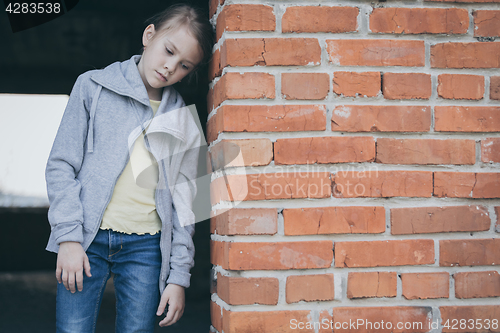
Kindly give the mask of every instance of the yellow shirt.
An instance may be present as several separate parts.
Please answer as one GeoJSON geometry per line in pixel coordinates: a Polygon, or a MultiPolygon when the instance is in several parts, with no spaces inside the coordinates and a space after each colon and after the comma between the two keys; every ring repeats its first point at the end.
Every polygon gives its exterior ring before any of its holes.
{"type": "MultiPolygon", "coordinates": [[[[145,234],[147,233],[154,234],[160,231],[162,226],[161,221],[157,213],[155,203],[155,192],[158,181],[158,166],[156,161],[152,154],[146,149],[144,138],[145,130],[136,140],[128,163],[116,183],[112,197],[104,213],[100,229],[111,229],[115,231],[127,233],[145,234]]],[[[160,101],[149,100],[155,115],[160,104],[160,101]]]]}

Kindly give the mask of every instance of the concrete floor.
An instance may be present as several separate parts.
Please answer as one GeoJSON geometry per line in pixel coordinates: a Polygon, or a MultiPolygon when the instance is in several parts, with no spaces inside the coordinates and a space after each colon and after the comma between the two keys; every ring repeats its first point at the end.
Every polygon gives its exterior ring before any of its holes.
{"type": "MultiPolygon", "coordinates": [[[[55,332],[55,310],[56,280],[53,271],[38,271],[30,272],[0,273],[0,333],[51,333],[55,332]]],[[[210,325],[209,298],[204,299],[186,299],[186,307],[183,317],[174,325],[164,328],[157,327],[154,332],[187,333],[209,332],[210,325]]],[[[114,332],[115,311],[115,299],[111,278],[106,288],[97,325],[96,333],[109,333],[114,332]]]]}

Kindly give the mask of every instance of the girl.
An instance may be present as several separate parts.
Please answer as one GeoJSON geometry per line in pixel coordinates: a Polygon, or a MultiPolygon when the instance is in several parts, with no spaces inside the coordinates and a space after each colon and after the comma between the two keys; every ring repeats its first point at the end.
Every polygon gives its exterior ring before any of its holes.
{"type": "Polygon", "coordinates": [[[184,310],[184,288],[189,287],[190,269],[194,264],[194,246],[192,240],[194,229],[194,216],[191,205],[197,189],[194,183],[201,135],[191,114],[178,93],[171,85],[192,74],[210,59],[213,43],[213,32],[211,24],[201,11],[186,5],[176,5],[153,17],[143,33],[143,53],[123,62],[116,62],[101,70],[92,70],[79,76],[73,88],[47,163],[46,178],[50,206],[48,214],[51,230],[47,250],[58,253],[56,273],[58,284],[56,303],[56,318],[57,332],[94,332],[105,284],[113,272],[117,304],[116,332],[153,332],[156,318],[164,313],[167,305],[166,317],[160,321],[160,326],[168,326],[179,320],[184,310]]]}

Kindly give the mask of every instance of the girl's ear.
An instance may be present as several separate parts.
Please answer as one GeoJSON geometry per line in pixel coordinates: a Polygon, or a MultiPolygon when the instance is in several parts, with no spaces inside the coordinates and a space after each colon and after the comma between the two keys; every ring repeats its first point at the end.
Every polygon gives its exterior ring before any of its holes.
{"type": "Polygon", "coordinates": [[[155,34],[156,33],[155,28],[153,24],[151,24],[147,26],[144,31],[143,34],[142,40],[143,46],[147,46],[147,45],[151,39],[155,34]]]}

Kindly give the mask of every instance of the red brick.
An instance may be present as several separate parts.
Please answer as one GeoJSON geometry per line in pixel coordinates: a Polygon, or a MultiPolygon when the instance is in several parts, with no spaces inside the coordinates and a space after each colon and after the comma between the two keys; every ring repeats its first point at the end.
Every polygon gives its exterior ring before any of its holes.
{"type": "Polygon", "coordinates": [[[296,99],[305,100],[312,100],[317,99],[321,100],[325,99],[329,91],[329,75],[325,73],[281,73],[281,93],[284,98],[288,100],[296,99]]]}
{"type": "Polygon", "coordinates": [[[300,235],[358,233],[381,233],[385,231],[385,209],[382,207],[320,207],[316,208],[305,208],[283,209],[284,225],[284,231],[285,235],[300,235]]]}
{"type": "Polygon", "coordinates": [[[213,88],[209,88],[209,90],[207,94],[207,110],[209,114],[213,111],[214,107],[214,88],[212,87],[213,88]]]}
{"type": "Polygon", "coordinates": [[[496,225],[495,226],[495,230],[497,233],[500,232],[500,207],[495,207],[495,213],[497,217],[496,225]]]}
{"type": "Polygon", "coordinates": [[[326,325],[321,325],[318,329],[318,333],[332,333],[331,323],[332,319],[332,317],[328,309],[323,309],[325,310],[318,310],[319,314],[319,322],[322,323],[326,323],[326,325]]]}
{"type": "Polygon", "coordinates": [[[333,258],[333,246],[332,241],[317,241],[277,242],[226,242],[212,241],[211,262],[215,265],[219,265],[228,270],[268,270],[301,269],[326,268],[331,266],[333,258]]]}
{"type": "Polygon", "coordinates": [[[273,160],[273,143],[268,139],[262,139],[227,140],[222,140],[212,147],[210,155],[214,170],[218,170],[227,167],[254,166],[268,165],[273,160]]]}
{"type": "Polygon", "coordinates": [[[380,163],[397,164],[467,164],[471,165],[475,163],[475,141],[462,139],[439,140],[435,139],[403,139],[379,138],[377,141],[377,155],[376,162],[380,163]]]}
{"type": "Polygon", "coordinates": [[[430,130],[431,120],[431,111],[430,107],[422,106],[384,106],[372,105],[368,106],[362,105],[343,105],[335,107],[332,113],[332,122],[331,127],[332,131],[359,132],[425,132],[430,130]]]}
{"type": "Polygon", "coordinates": [[[500,173],[482,173],[434,172],[434,195],[440,197],[452,197],[475,198],[496,198],[500,197],[500,173]]]}
{"type": "Polygon", "coordinates": [[[397,293],[397,276],[396,272],[349,272],[347,286],[347,297],[351,299],[356,298],[383,297],[396,297],[397,293]]]}
{"type": "Polygon", "coordinates": [[[227,242],[215,241],[211,240],[210,243],[210,262],[214,265],[226,266],[227,268],[228,262],[228,252],[229,244],[231,244],[227,242]]]}
{"type": "Polygon", "coordinates": [[[490,79],[490,99],[495,100],[500,100],[500,76],[491,76],[490,79]]]}
{"type": "Polygon", "coordinates": [[[500,319],[500,305],[473,305],[469,306],[443,306],[439,307],[441,315],[441,324],[443,327],[442,332],[451,332],[455,333],[460,332],[500,332],[500,326],[496,326],[496,328],[492,328],[492,321],[500,319]],[[461,320],[465,320],[467,324],[460,327],[461,320]],[[489,329],[483,329],[489,325],[489,329]]]}
{"type": "Polygon", "coordinates": [[[454,99],[459,100],[461,99],[478,100],[482,99],[484,95],[484,77],[480,75],[451,74],[450,74],[442,74],[438,76],[438,85],[437,90],[439,97],[447,99],[454,99]]]}
{"type": "Polygon", "coordinates": [[[500,276],[497,271],[483,271],[481,272],[461,272],[453,274],[455,281],[455,294],[456,298],[473,298],[496,297],[500,297],[500,276]]]}
{"type": "Polygon", "coordinates": [[[264,40],[260,38],[237,39],[230,39],[226,38],[223,42],[220,48],[221,52],[220,59],[221,57],[221,68],[224,68],[228,66],[249,66],[264,65],[264,58],[261,56],[264,48],[264,40]]]}
{"type": "Polygon", "coordinates": [[[500,43],[482,42],[460,43],[447,42],[445,43],[440,43],[430,46],[431,55],[430,62],[432,68],[500,68],[500,60],[497,56],[500,52],[500,43]]]}
{"type": "Polygon", "coordinates": [[[222,312],[220,306],[213,301],[210,302],[210,307],[211,323],[212,325],[217,331],[222,332],[222,312]]]}
{"type": "Polygon", "coordinates": [[[362,197],[431,197],[432,193],[432,173],[425,171],[375,171],[370,170],[356,172],[358,171],[337,172],[334,177],[334,196],[339,198],[362,197]]]}
{"type": "Polygon", "coordinates": [[[320,64],[321,60],[321,49],[318,40],[314,38],[240,38],[236,39],[226,39],[221,49],[221,67],[232,66],[232,67],[241,66],[291,66],[295,65],[299,66],[316,65],[320,64]]]}
{"type": "Polygon", "coordinates": [[[474,173],[439,172],[435,172],[434,177],[434,195],[440,197],[472,197],[474,187],[476,180],[474,173]]]}
{"type": "Polygon", "coordinates": [[[431,239],[410,239],[406,240],[367,241],[351,242],[335,242],[335,266],[340,268],[393,266],[416,265],[434,264],[434,241],[431,239]]]}
{"type": "Polygon", "coordinates": [[[422,67],[425,65],[425,46],[424,41],[412,40],[376,39],[342,39],[338,40],[326,39],[327,51],[329,55],[329,59],[334,65],[347,66],[399,66],[422,67]]]}
{"type": "Polygon", "coordinates": [[[211,142],[215,140],[220,132],[271,132],[294,131],[324,131],[326,128],[326,107],[323,105],[225,105],[217,110],[217,114],[210,118],[207,125],[208,137],[208,141],[211,142]]]}
{"type": "Polygon", "coordinates": [[[308,138],[277,139],[274,145],[274,159],[276,165],[310,164],[333,163],[366,162],[374,161],[375,157],[375,140],[371,137],[312,137],[308,138]]]}
{"type": "Polygon", "coordinates": [[[500,10],[476,10],[472,12],[474,19],[474,36],[476,37],[480,36],[485,37],[500,37],[500,10]]]}
{"type": "Polygon", "coordinates": [[[495,239],[479,239],[457,240],[440,240],[440,266],[467,266],[490,265],[500,265],[500,238],[495,239]]]}
{"type": "Polygon", "coordinates": [[[212,16],[216,13],[218,5],[219,5],[219,0],[210,0],[209,3],[209,17],[212,18],[212,16]]]}
{"type": "Polygon", "coordinates": [[[211,211],[210,214],[210,232],[211,234],[215,234],[217,228],[221,229],[224,227],[219,225],[222,224],[221,220],[228,217],[221,217],[218,219],[217,219],[219,216],[220,215],[226,214],[230,209],[226,209],[228,210],[221,210],[211,211]]]}
{"type": "Polygon", "coordinates": [[[211,224],[213,225],[212,232],[221,235],[233,235],[276,234],[277,230],[277,210],[274,208],[250,208],[246,209],[240,208],[234,208],[228,210],[223,213],[215,212],[217,215],[211,218],[211,224]]]}
{"type": "Polygon", "coordinates": [[[424,306],[414,307],[406,306],[388,307],[384,306],[356,307],[333,307],[333,315],[331,319],[334,323],[347,323],[348,325],[346,330],[335,329],[335,332],[370,333],[377,332],[395,332],[393,333],[410,332],[414,333],[421,332],[428,332],[430,324],[432,320],[432,308],[429,306],[424,306]],[[410,323],[406,325],[411,325],[411,329],[397,329],[397,323],[410,323]],[[388,323],[392,323],[392,329],[387,329],[388,323]],[[350,323],[360,324],[351,327],[350,323]],[[382,322],[386,329],[381,328],[382,322]]]}
{"type": "Polygon", "coordinates": [[[460,106],[435,106],[435,131],[458,132],[500,132],[500,106],[472,106],[468,107],[460,106]]]}
{"type": "Polygon", "coordinates": [[[381,76],[380,72],[333,72],[333,91],[338,95],[346,97],[375,97],[379,94],[381,87],[381,76]]]}
{"type": "Polygon", "coordinates": [[[357,17],[360,9],[353,7],[343,7],[337,6],[333,7],[325,6],[292,6],[287,8],[282,18],[282,32],[294,32],[298,33],[305,32],[323,32],[338,33],[353,32],[357,31],[357,17]]]}
{"type": "Polygon", "coordinates": [[[451,8],[375,8],[370,15],[370,30],[373,32],[383,33],[412,34],[466,34],[469,24],[469,18],[467,9],[451,8]]]}
{"type": "Polygon", "coordinates": [[[224,333],[248,333],[265,332],[288,333],[296,332],[300,323],[305,326],[299,331],[302,333],[313,333],[315,332],[314,328],[307,327],[313,325],[310,310],[289,310],[287,311],[225,311],[224,316],[224,333]]]}
{"type": "Polygon", "coordinates": [[[432,93],[431,80],[431,74],[415,73],[383,73],[382,90],[385,99],[429,99],[432,93]]]}
{"type": "Polygon", "coordinates": [[[234,72],[227,73],[221,77],[214,87],[214,107],[218,106],[223,102],[230,99],[263,99],[261,98],[271,99],[275,99],[275,83],[274,76],[270,74],[253,72],[241,74],[234,72]]]}
{"type": "Polygon", "coordinates": [[[428,233],[451,232],[482,231],[489,230],[491,222],[487,208],[483,206],[472,206],[456,206],[434,207],[398,208],[391,209],[391,234],[395,235],[428,233]]]}
{"type": "Polygon", "coordinates": [[[224,31],[274,31],[276,25],[275,20],[275,16],[273,12],[273,7],[259,4],[232,4],[224,7],[217,19],[216,32],[217,40],[220,39],[224,31]]]}
{"type": "MultiPolygon", "coordinates": [[[[208,67],[208,71],[209,81],[211,82],[215,77],[219,77],[221,75],[222,71],[220,55],[220,51],[218,48],[213,54],[208,67]]],[[[213,106],[211,106],[210,109],[211,110],[213,106]]]]}
{"type": "Polygon", "coordinates": [[[227,303],[233,305],[256,304],[276,305],[278,303],[279,293],[279,282],[277,278],[254,278],[232,277],[224,276],[219,273],[217,275],[217,295],[227,303]]]}
{"type": "Polygon", "coordinates": [[[216,289],[217,287],[217,282],[216,278],[213,277],[213,272],[211,272],[210,275],[210,279],[209,286],[210,294],[214,294],[218,291],[216,289]]]}
{"type": "Polygon", "coordinates": [[[331,196],[331,186],[330,173],[326,172],[309,173],[307,172],[283,173],[272,173],[241,175],[229,175],[226,177],[220,177],[211,182],[211,201],[213,205],[221,201],[265,200],[276,199],[307,198],[325,198],[331,196]],[[228,193],[228,186],[231,193],[228,193]]]}
{"type": "Polygon", "coordinates": [[[500,138],[487,138],[489,139],[485,139],[481,140],[481,161],[487,163],[489,162],[500,163],[500,138]]]}
{"type": "Polygon", "coordinates": [[[402,284],[402,295],[407,299],[420,299],[443,298],[449,298],[449,274],[446,272],[440,272],[438,273],[405,273],[401,274],[402,284]]]}
{"type": "Polygon", "coordinates": [[[334,292],[334,274],[317,274],[313,275],[296,275],[288,276],[286,280],[286,303],[294,303],[302,301],[324,301],[333,300],[335,295],[334,292]]]}

